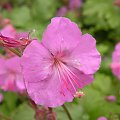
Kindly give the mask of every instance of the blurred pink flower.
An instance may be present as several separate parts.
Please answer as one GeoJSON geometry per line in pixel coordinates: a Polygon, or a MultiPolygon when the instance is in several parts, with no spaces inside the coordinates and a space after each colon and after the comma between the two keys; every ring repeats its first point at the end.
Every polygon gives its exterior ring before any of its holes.
{"type": "Polygon", "coordinates": [[[74,22],[72,22],[68,19],[63,17],[55,17],[48,26],[43,36],[41,44],[39,41],[35,40],[30,43],[25,49],[21,60],[23,71],[26,87],[29,95],[33,101],[37,104],[38,104],[50,107],[54,107],[62,105],[65,102],[71,102],[73,99],[78,89],[82,89],[85,86],[89,84],[93,81],[93,75],[99,68],[101,60],[101,57],[99,53],[96,48],[96,42],[94,38],[90,35],[88,34],[82,35],[82,33],[74,22]]]}
{"type": "Polygon", "coordinates": [[[57,12],[56,16],[60,17],[65,16],[68,10],[67,7],[64,6],[60,8],[57,12]]]}
{"type": "Polygon", "coordinates": [[[114,0],[114,5],[120,7],[120,0],[114,0]]]}
{"type": "Polygon", "coordinates": [[[23,48],[27,46],[31,41],[29,37],[29,33],[27,32],[17,33],[17,32],[12,25],[8,25],[6,26],[1,30],[0,31],[0,42],[2,46],[7,47],[22,47],[20,48],[24,47],[23,48]]]}
{"type": "Polygon", "coordinates": [[[98,120],[107,120],[107,118],[102,116],[97,119],[98,120]]]}
{"type": "Polygon", "coordinates": [[[1,34],[6,37],[15,38],[15,36],[17,33],[14,27],[10,24],[8,25],[7,25],[1,30],[0,31],[1,34]]]}
{"type": "Polygon", "coordinates": [[[10,19],[6,18],[2,18],[4,17],[0,14],[0,27],[5,27],[7,25],[11,24],[11,23],[10,19]]]}
{"type": "Polygon", "coordinates": [[[0,92],[0,104],[3,100],[3,96],[0,92]]]}
{"type": "Polygon", "coordinates": [[[82,0],[70,0],[69,4],[69,8],[72,10],[76,9],[81,7],[82,3],[82,0]]]}
{"type": "Polygon", "coordinates": [[[20,58],[18,57],[13,57],[8,59],[2,58],[0,58],[0,85],[1,89],[3,89],[5,91],[14,91],[18,92],[17,91],[21,92],[25,90],[25,87],[22,74],[20,63],[20,58]]]}
{"type": "Polygon", "coordinates": [[[115,52],[114,50],[112,57],[112,61],[111,68],[114,75],[120,80],[120,43],[118,43],[115,48],[115,52]]]}
{"type": "MultiPolygon", "coordinates": [[[[7,57],[8,57],[8,54],[10,58],[8,58],[1,56],[0,57],[0,87],[5,91],[20,91],[20,92],[24,90],[25,90],[24,82],[23,80],[22,73],[20,65],[20,59],[21,58],[17,57],[9,52],[5,49],[7,52],[7,57]]],[[[1,30],[0,31],[1,35],[0,36],[1,40],[5,41],[5,44],[14,45],[14,44],[18,42],[16,41],[20,40],[20,37],[27,37],[21,33],[20,36],[12,25],[8,25],[6,26],[1,30]],[[18,40],[16,40],[13,39],[17,39],[18,40]],[[14,41],[13,41],[11,40],[15,40],[14,41]]],[[[27,32],[26,34],[28,35],[27,32]]]]}
{"type": "Polygon", "coordinates": [[[106,96],[106,100],[110,102],[115,102],[116,100],[116,96],[112,95],[108,96],[106,96]]]}

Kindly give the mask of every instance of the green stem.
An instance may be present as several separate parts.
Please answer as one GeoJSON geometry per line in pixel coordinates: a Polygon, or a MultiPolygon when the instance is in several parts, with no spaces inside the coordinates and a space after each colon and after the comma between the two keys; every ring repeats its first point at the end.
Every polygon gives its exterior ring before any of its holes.
{"type": "Polygon", "coordinates": [[[62,105],[63,108],[67,115],[69,119],[70,120],[72,120],[72,118],[66,106],[64,105],[62,105]]]}

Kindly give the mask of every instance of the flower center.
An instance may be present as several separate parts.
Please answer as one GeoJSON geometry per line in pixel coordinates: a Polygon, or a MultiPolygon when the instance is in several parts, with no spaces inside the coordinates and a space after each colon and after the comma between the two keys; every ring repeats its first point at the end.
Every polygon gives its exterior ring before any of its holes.
{"type": "Polygon", "coordinates": [[[75,93],[77,92],[77,88],[80,88],[79,82],[78,84],[79,79],[75,73],[69,68],[69,65],[68,67],[66,63],[65,65],[65,62],[61,60],[61,57],[55,56],[53,56],[54,61],[53,66],[54,64],[55,68],[57,71],[60,83],[61,89],[62,94],[65,96],[65,90],[64,92],[65,88],[62,86],[65,86],[69,92],[70,92],[73,97],[74,97],[75,93]]]}

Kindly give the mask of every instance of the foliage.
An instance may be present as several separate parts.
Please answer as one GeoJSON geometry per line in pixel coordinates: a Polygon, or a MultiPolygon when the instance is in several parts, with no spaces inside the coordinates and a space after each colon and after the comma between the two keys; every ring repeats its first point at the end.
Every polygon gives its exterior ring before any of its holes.
{"type": "MultiPolygon", "coordinates": [[[[67,13],[66,17],[68,17],[77,23],[81,28],[85,32],[91,33],[95,37],[97,41],[97,47],[100,52],[102,56],[102,60],[101,67],[97,74],[96,73],[94,82],[90,85],[83,89],[85,96],[79,100],[80,99],[75,99],[71,106],[68,102],[67,105],[72,115],[74,120],[96,120],[100,116],[105,116],[113,120],[118,120],[120,113],[120,92],[119,94],[120,86],[120,82],[112,75],[110,67],[112,52],[116,43],[120,40],[120,8],[114,5],[113,0],[85,0],[82,7],[76,12],[80,12],[80,16],[77,16],[75,12],[71,11],[67,13]],[[105,97],[109,95],[114,95],[117,97],[117,101],[112,103],[105,100],[105,97]]],[[[19,0],[12,3],[13,7],[12,11],[7,11],[0,6],[0,13],[5,17],[10,19],[15,27],[20,31],[25,31],[26,30],[30,31],[34,29],[37,30],[33,36],[37,36],[41,41],[42,34],[50,19],[56,15],[56,12],[59,7],[63,6],[64,2],[62,2],[55,0],[36,0],[32,1],[24,0],[19,0]]],[[[4,95],[4,102],[0,104],[0,112],[4,113],[4,115],[9,116],[14,120],[33,120],[34,114],[33,110],[30,107],[27,102],[22,102],[16,93],[6,92],[4,95]]],[[[68,118],[61,107],[55,109],[57,112],[57,120],[67,120],[68,118]]],[[[1,53],[3,51],[0,49],[1,53]]]]}

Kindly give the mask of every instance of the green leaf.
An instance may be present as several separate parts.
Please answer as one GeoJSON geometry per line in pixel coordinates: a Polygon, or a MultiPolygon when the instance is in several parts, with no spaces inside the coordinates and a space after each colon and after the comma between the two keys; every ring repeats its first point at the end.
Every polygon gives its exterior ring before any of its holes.
{"type": "Polygon", "coordinates": [[[30,14],[29,8],[27,6],[23,6],[19,8],[19,7],[14,8],[10,17],[13,23],[16,27],[26,27],[29,23],[31,19],[30,14]]]}
{"type": "Polygon", "coordinates": [[[34,113],[33,109],[29,106],[27,105],[29,104],[23,103],[24,104],[20,105],[21,106],[17,108],[12,115],[13,120],[34,120],[34,113]]]}
{"type": "Polygon", "coordinates": [[[92,85],[87,86],[84,90],[85,96],[83,100],[82,99],[82,104],[85,110],[90,116],[90,120],[96,120],[99,116],[103,116],[110,117],[111,113],[114,114],[119,114],[119,110],[120,106],[116,103],[118,102],[113,102],[113,103],[106,101],[105,97],[114,93],[113,90],[115,90],[115,85],[110,77],[111,76],[104,75],[106,74],[102,74],[98,73],[100,74],[96,74],[95,79],[92,85]]]}
{"type": "Polygon", "coordinates": [[[1,105],[0,106],[0,111],[6,115],[10,115],[15,109],[17,105],[17,102],[18,98],[16,94],[11,92],[6,92],[2,95],[4,95],[4,99],[1,105]]]}
{"type": "Polygon", "coordinates": [[[120,9],[114,6],[113,0],[97,0],[99,1],[93,0],[86,0],[85,5],[84,3],[84,8],[83,15],[85,16],[84,21],[86,24],[91,25],[95,25],[95,28],[99,30],[100,29],[106,30],[111,29],[116,29],[116,27],[120,27],[120,18],[119,13],[120,15],[120,9]]]}
{"type": "MultiPolygon", "coordinates": [[[[71,115],[71,116],[73,119],[74,120],[89,120],[89,115],[85,113],[84,109],[83,108],[80,103],[80,101],[79,99],[79,104],[76,105],[71,103],[67,103],[66,106],[71,115]]],[[[62,107],[58,107],[57,109],[56,107],[57,119],[58,120],[64,120],[62,119],[66,120],[69,120],[67,115],[63,108],[62,107]]]]}
{"type": "Polygon", "coordinates": [[[56,9],[57,5],[57,1],[51,0],[35,0],[37,1],[33,1],[33,4],[31,10],[31,14],[34,20],[37,21],[46,22],[46,20],[48,20],[52,18],[55,14],[57,7],[56,9]],[[54,8],[53,6],[54,3],[54,8]]]}

